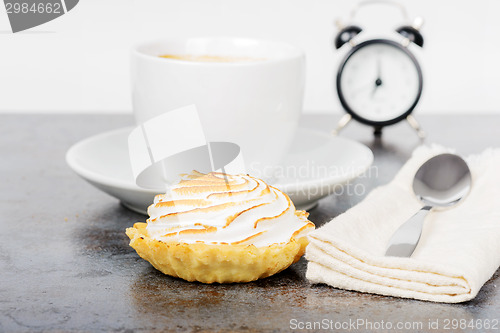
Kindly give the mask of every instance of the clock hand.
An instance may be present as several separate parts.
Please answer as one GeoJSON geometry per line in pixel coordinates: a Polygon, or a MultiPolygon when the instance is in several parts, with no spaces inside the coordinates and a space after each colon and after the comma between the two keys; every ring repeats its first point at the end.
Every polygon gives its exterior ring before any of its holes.
{"type": "Polygon", "coordinates": [[[373,98],[375,93],[377,90],[382,84],[382,80],[379,78],[377,78],[375,82],[375,84],[372,91],[371,96],[373,98]]]}
{"type": "Polygon", "coordinates": [[[375,81],[375,85],[374,86],[371,95],[372,100],[374,96],[374,95],[377,90],[377,88],[381,86],[382,85],[381,72],[381,63],[380,54],[377,54],[377,64],[376,62],[377,70],[377,77],[375,81]]]}
{"type": "Polygon", "coordinates": [[[377,54],[377,80],[381,80],[382,75],[381,74],[381,70],[382,66],[381,63],[380,54],[377,54]]]}

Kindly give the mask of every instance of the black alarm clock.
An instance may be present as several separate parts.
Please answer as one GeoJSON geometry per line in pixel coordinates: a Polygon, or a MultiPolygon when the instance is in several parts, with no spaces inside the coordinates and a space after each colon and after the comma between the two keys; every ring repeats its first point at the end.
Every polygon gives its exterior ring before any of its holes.
{"type": "MultiPolygon", "coordinates": [[[[417,60],[408,47],[411,43],[423,47],[423,38],[419,30],[423,22],[421,18],[417,18],[412,25],[403,25],[395,30],[401,38],[397,40],[379,38],[366,40],[358,43],[356,37],[362,30],[359,26],[355,25],[342,26],[335,39],[335,48],[339,49],[347,44],[351,47],[341,62],[336,77],[336,89],[341,104],[346,113],[339,123],[336,134],[352,119],[373,127],[375,135],[381,135],[383,127],[394,124],[406,119],[423,139],[424,134],[414,117],[411,115],[421,97],[423,85],[422,70],[417,60]]],[[[363,1],[351,12],[351,21],[360,7],[370,4],[388,4],[400,8],[403,15],[407,20],[406,10],[399,3],[385,1],[363,1]]]]}

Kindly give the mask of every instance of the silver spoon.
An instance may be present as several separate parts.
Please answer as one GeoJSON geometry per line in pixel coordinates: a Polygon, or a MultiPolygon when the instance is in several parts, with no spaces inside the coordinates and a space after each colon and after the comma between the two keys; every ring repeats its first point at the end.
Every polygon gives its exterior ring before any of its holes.
{"type": "Polygon", "coordinates": [[[413,190],[416,196],[422,201],[424,205],[420,210],[401,226],[397,230],[390,239],[385,255],[387,256],[406,257],[411,257],[419,241],[421,234],[425,217],[430,210],[435,206],[446,207],[454,205],[457,203],[469,193],[471,185],[471,176],[470,171],[465,161],[457,155],[445,153],[434,157],[425,162],[419,169],[414,177],[413,186],[413,190]]]}

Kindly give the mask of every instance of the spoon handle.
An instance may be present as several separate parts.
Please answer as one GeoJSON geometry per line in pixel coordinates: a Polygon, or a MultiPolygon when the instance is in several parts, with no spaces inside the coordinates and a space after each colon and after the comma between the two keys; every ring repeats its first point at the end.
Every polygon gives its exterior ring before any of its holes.
{"type": "Polygon", "coordinates": [[[396,230],[390,240],[386,251],[385,256],[406,257],[411,257],[420,239],[424,221],[427,214],[432,208],[432,206],[424,206],[408,220],[396,230]]]}

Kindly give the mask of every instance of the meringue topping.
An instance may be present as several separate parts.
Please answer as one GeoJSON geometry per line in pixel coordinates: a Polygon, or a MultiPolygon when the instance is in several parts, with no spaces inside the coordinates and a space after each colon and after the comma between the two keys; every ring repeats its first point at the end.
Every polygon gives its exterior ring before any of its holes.
{"type": "Polygon", "coordinates": [[[247,175],[231,175],[213,172],[205,174],[194,171],[188,175],[184,175],[179,183],[171,187],[168,193],[156,196],[153,203],[148,209],[149,216],[147,230],[151,237],[157,240],[169,242],[245,245],[253,244],[258,247],[279,243],[285,243],[304,236],[310,231],[314,229],[314,224],[306,219],[307,213],[300,211],[296,212],[295,207],[287,195],[257,178],[247,175]]]}

